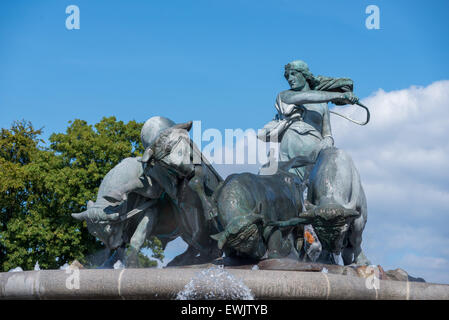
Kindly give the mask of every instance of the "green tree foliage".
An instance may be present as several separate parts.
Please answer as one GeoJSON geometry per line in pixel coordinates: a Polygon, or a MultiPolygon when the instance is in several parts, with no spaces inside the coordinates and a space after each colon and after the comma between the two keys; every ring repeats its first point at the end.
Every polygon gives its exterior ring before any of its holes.
{"type": "MultiPolygon", "coordinates": [[[[44,270],[56,268],[75,259],[83,262],[87,256],[102,248],[102,244],[89,234],[85,222],[80,222],[72,218],[70,213],[84,211],[88,200],[95,200],[99,185],[105,174],[124,158],[138,156],[143,150],[140,140],[140,131],[143,124],[132,121],[125,124],[113,117],[103,119],[93,127],[80,119],[71,122],[65,133],[54,134],[50,135],[50,144],[46,147],[42,146],[45,142],[39,138],[42,132],[33,128],[30,122],[23,121],[14,123],[10,129],[1,129],[0,142],[0,271],[6,271],[19,265],[25,270],[32,269],[37,260],[44,270]]],[[[160,241],[156,238],[146,243],[153,251],[153,257],[163,260],[163,253],[160,241]]],[[[156,262],[142,256],[142,262],[146,261],[144,265],[153,266],[156,262]]]]}
{"type": "Polygon", "coordinates": [[[162,248],[163,246],[161,241],[156,237],[152,237],[150,240],[146,240],[143,246],[152,250],[152,257],[153,257],[161,261],[163,261],[164,257],[164,251],[162,248]]]}

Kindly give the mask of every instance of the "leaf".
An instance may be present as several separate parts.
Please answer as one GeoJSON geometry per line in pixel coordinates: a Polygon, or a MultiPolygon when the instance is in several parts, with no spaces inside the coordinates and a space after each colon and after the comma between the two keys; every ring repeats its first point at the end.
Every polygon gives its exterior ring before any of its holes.
{"type": "MultiPolygon", "coordinates": [[[[85,257],[101,249],[103,245],[90,235],[85,223],[72,218],[70,213],[85,210],[87,201],[95,199],[101,181],[108,171],[124,158],[142,155],[143,149],[140,139],[140,133],[143,123],[117,121],[115,117],[106,117],[93,126],[78,118],[70,122],[65,133],[52,133],[48,146],[40,137],[43,131],[34,129],[31,123],[24,120],[14,122],[10,129],[1,129],[0,136],[0,269],[5,272],[20,265],[25,270],[32,270],[36,261],[44,268],[58,268],[66,262],[78,259],[82,264],[85,257]]],[[[154,240],[149,242],[156,258],[163,258],[160,241],[154,240]]]]}

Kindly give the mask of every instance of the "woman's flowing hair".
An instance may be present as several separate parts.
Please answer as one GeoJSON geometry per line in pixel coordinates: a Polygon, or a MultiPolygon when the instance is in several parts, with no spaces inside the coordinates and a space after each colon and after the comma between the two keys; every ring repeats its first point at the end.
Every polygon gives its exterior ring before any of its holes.
{"type": "Polygon", "coordinates": [[[286,65],[284,69],[292,69],[297,71],[301,73],[304,77],[308,83],[311,90],[327,91],[338,92],[344,92],[353,91],[353,81],[348,78],[336,78],[321,76],[314,76],[310,71],[307,64],[300,60],[295,60],[286,65]]]}
{"type": "Polygon", "coordinates": [[[297,70],[300,71],[308,83],[310,88],[313,90],[317,90],[315,88],[320,85],[320,82],[319,77],[315,77],[308,69],[306,70],[297,70]]]}
{"type": "MultiPolygon", "coordinates": [[[[286,65],[285,66],[285,70],[292,69],[297,71],[301,73],[304,77],[308,83],[311,90],[323,91],[338,92],[344,93],[345,92],[353,92],[353,81],[348,78],[334,78],[330,77],[320,76],[315,77],[310,71],[307,64],[303,61],[299,60],[295,60],[286,65]]],[[[360,121],[354,120],[346,116],[334,111],[330,110],[331,113],[335,114],[344,118],[350,121],[360,125],[366,125],[369,121],[370,117],[370,113],[368,108],[359,102],[355,103],[367,111],[366,121],[360,121]]],[[[335,101],[334,104],[339,105],[344,105],[346,104],[344,100],[340,101],[335,101]]]]}

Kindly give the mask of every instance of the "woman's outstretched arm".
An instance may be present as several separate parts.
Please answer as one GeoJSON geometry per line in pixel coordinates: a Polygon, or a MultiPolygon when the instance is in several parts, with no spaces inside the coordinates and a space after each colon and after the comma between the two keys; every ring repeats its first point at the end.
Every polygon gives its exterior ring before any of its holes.
{"type": "Polygon", "coordinates": [[[289,90],[282,92],[281,97],[282,101],[288,104],[293,104],[298,105],[314,103],[322,103],[333,102],[337,101],[341,102],[343,101],[348,104],[353,104],[358,100],[356,96],[351,92],[339,93],[341,92],[317,91],[313,90],[301,91],[297,91],[289,90]]]}

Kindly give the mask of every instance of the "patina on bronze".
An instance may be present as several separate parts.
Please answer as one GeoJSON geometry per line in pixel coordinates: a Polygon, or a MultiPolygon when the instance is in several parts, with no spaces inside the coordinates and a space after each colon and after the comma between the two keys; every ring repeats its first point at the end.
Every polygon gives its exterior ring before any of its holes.
{"type": "MultiPolygon", "coordinates": [[[[113,249],[131,242],[133,257],[148,235],[158,235],[157,228],[167,226],[163,219],[172,214],[176,222],[177,232],[171,231],[172,238],[180,234],[189,245],[190,254],[184,259],[175,259],[176,264],[197,263],[195,253],[205,261],[210,261],[220,256],[222,248],[228,256],[257,259],[291,257],[303,261],[335,263],[335,254],[341,253],[345,264],[365,265],[369,264],[361,249],[362,233],[367,220],[366,198],[356,169],[349,155],[334,146],[327,103],[344,104],[360,104],[353,92],[353,81],[347,78],[314,77],[304,61],[296,60],[286,65],[284,75],[291,88],[277,95],[275,107],[277,111],[275,119],[266,125],[259,137],[263,141],[280,141],[280,155],[276,173],[268,175],[244,173],[230,175],[224,181],[188,136],[192,122],[177,124],[167,118],[153,117],[144,124],[141,136],[146,151],[133,166],[122,164],[110,171],[111,176],[120,169],[122,180],[105,177],[104,184],[111,184],[107,191],[100,190],[96,204],[89,203],[87,212],[73,215],[88,222],[90,232],[94,233],[113,249]],[[304,189],[308,189],[307,200],[303,199],[304,189]],[[139,201],[135,203],[135,196],[141,197],[139,201]]],[[[369,111],[365,123],[369,122],[369,111]]]]}

